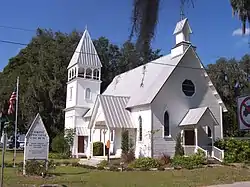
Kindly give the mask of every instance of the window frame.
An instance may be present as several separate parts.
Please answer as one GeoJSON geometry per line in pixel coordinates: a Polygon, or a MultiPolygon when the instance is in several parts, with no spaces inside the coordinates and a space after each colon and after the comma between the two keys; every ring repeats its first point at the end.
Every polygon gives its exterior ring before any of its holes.
{"type": "Polygon", "coordinates": [[[143,137],[142,128],[142,117],[140,116],[139,115],[138,120],[139,127],[138,130],[139,130],[138,137],[138,141],[141,142],[143,138],[141,137],[143,137]]]}
{"type": "Polygon", "coordinates": [[[90,88],[86,88],[85,93],[85,99],[87,100],[91,100],[91,89],[90,88]],[[89,97],[87,97],[87,94],[89,93],[89,97]],[[90,92],[88,92],[88,91],[89,91],[90,92]]]}
{"type": "Polygon", "coordinates": [[[185,79],[182,83],[182,88],[181,86],[182,92],[186,97],[193,97],[195,95],[196,91],[196,87],[195,83],[191,80],[189,79],[185,79]],[[184,85],[185,86],[190,88],[192,86],[193,87],[192,94],[193,95],[189,95],[186,93],[191,93],[191,90],[183,89],[184,85]],[[192,85],[190,84],[185,84],[186,80],[187,81],[190,83],[192,83],[192,85]]]}
{"type": "Polygon", "coordinates": [[[73,93],[73,87],[72,85],[69,89],[69,101],[72,101],[73,93]]]}
{"type": "Polygon", "coordinates": [[[164,138],[168,138],[171,137],[170,119],[168,111],[166,111],[164,112],[163,121],[163,136],[164,138]],[[166,126],[166,119],[165,121],[166,117],[165,118],[166,115],[167,113],[168,118],[167,122],[168,120],[168,135],[165,134],[166,130],[165,132],[166,126]]]}

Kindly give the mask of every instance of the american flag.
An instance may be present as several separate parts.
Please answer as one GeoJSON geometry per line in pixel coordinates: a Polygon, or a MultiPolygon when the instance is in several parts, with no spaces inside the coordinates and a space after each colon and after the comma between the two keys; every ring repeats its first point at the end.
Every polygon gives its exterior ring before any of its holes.
{"type": "Polygon", "coordinates": [[[13,113],[14,111],[14,106],[16,99],[16,91],[13,91],[9,100],[9,104],[8,113],[9,115],[13,113]]]}

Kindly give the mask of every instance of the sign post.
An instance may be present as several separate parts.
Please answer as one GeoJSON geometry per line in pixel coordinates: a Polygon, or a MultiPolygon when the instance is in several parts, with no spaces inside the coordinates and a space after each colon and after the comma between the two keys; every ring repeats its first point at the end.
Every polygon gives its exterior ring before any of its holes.
{"type": "Polygon", "coordinates": [[[237,98],[237,109],[238,117],[239,129],[242,130],[249,130],[250,128],[250,96],[242,96],[237,98]]]}
{"type": "Polygon", "coordinates": [[[46,164],[46,169],[48,169],[48,164],[49,144],[49,137],[47,132],[40,115],[38,113],[25,136],[24,156],[23,173],[23,175],[26,175],[25,164],[26,166],[26,161],[31,160],[44,160],[46,164]]]}

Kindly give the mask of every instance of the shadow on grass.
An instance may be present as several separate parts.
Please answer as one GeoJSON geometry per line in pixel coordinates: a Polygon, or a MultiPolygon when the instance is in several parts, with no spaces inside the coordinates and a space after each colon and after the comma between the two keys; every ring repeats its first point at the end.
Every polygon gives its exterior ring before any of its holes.
{"type": "Polygon", "coordinates": [[[52,173],[50,174],[57,176],[71,175],[77,175],[86,174],[90,172],[85,171],[83,172],[69,173],[64,172],[60,172],[56,173],[58,172],[52,173]]]}

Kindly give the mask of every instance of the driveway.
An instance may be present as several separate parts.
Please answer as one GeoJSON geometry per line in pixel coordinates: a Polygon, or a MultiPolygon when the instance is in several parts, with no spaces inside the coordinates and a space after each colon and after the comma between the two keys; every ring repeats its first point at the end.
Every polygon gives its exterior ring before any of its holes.
{"type": "Polygon", "coordinates": [[[250,187],[250,182],[237,182],[237,183],[220,185],[216,185],[208,186],[209,187],[250,187]]]}

